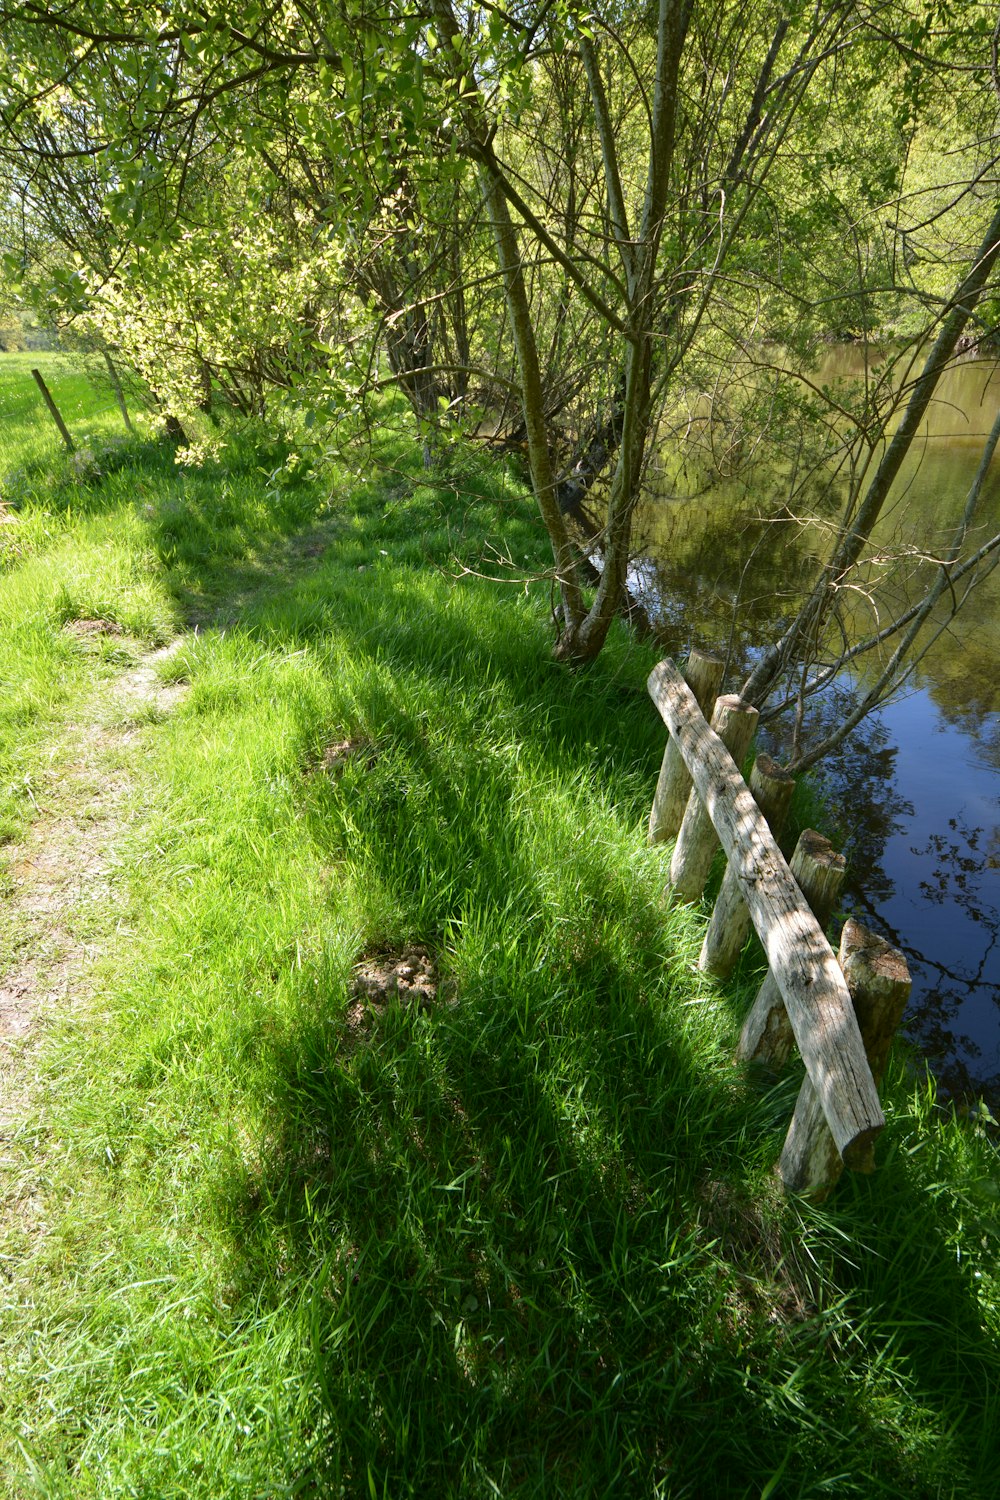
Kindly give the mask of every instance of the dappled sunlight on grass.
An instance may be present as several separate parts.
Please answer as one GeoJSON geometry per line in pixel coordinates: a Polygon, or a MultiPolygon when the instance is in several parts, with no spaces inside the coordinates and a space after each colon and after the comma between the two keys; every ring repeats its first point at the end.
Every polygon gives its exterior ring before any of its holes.
{"type": "Polygon", "coordinates": [[[594,668],[572,675],[551,661],[547,588],[456,576],[483,561],[500,515],[508,553],[543,571],[531,515],[515,486],[486,470],[457,484],[399,472],[332,500],[318,484],[275,482],[279,461],[244,448],[227,468],[181,474],[149,454],[104,480],[74,527],[72,558],[61,534],[12,572],[34,661],[58,650],[84,674],[110,669],[61,627],[84,607],[149,640],[169,627],[185,637],[159,673],[187,690],[169,713],[136,725],[126,757],[143,802],[119,848],[128,895],[105,936],[94,1015],[67,1019],[45,1056],[45,1136],[53,1228],[8,1318],[9,1396],[21,1437],[2,1456],[43,1495],[619,1496],[876,1495],[989,1494],[998,1358],[995,1288],[976,1303],[992,1231],[988,1203],[948,1179],[989,1180],[992,1145],[929,1113],[898,1072],[890,1088],[887,1164],[872,1182],[847,1182],[823,1211],[780,1202],[769,1178],[797,1080],[760,1090],[731,1065],[738,1006],[694,971],[703,931],[700,913],[664,901],[665,850],[645,847],[646,818],[664,741],[644,687],[652,656],[620,630],[594,668]],[[389,969],[406,952],[426,953],[435,983],[419,996],[358,989],[358,964],[389,969]]]}

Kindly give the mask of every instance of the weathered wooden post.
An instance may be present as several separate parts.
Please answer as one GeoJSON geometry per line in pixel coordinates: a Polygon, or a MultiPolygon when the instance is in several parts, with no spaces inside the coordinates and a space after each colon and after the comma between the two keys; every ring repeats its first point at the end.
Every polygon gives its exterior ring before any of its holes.
{"type": "MultiPolygon", "coordinates": [[[[724,979],[730,975],[744,946],[752,924],[735,866],[729,863],[711,916],[699,959],[699,969],[724,979]]],[[[782,831],[795,786],[794,779],[767,754],[762,752],[757,755],[749,785],[750,791],[776,839],[782,831]]]]}
{"type": "MultiPolygon", "coordinates": [[[[675,837],[680,827],[691,790],[692,780],[683,759],[672,738],[668,736],[649,820],[648,842],[653,845],[675,837]]],[[[724,674],[723,660],[693,648],[684,670],[684,678],[706,719],[710,717],[724,674]]]]}
{"type": "Polygon", "coordinates": [[[36,367],[30,371],[61,436],[67,451],[72,454],[76,451],[71,436],[41,373],[36,367]]]}
{"type": "MultiPolygon", "coordinates": [[[[742,1062],[759,1062],[776,1071],[784,1067],[790,1055],[793,1043],[793,1032],[775,975],[769,971],[744,1022],[737,1051],[737,1059],[742,1062]]],[[[829,841],[812,829],[801,834],[790,864],[790,869],[820,928],[825,931],[843,883],[846,867],[844,857],[833,849],[829,841]]]]}
{"type": "MultiPolygon", "coordinates": [[[[894,1035],[903,1017],[912,981],[903,954],[850,918],[842,931],[839,959],[853,1002],[875,1086],[881,1085],[894,1035]]],[[[835,1146],[813,1086],[807,1076],[803,1082],[778,1166],[785,1189],[811,1195],[817,1202],[827,1195],[842,1174],[843,1162],[835,1146]]],[[[856,1164],[858,1170],[873,1170],[873,1149],[856,1164]]]]}
{"type": "MultiPolygon", "coordinates": [[[[719,841],[710,815],[696,789],[692,789],[671,858],[670,883],[675,893],[684,900],[695,901],[702,895],[719,841]]],[[[738,767],[748,750],[756,728],[759,715],[757,710],[734,695],[725,695],[716,700],[711,726],[738,767]]]]}
{"type": "Polygon", "coordinates": [[[659,662],[648,679],[649,692],[680,751],[730,862],[735,864],[745,898],[778,985],[806,1071],[814,1085],[837,1148],[849,1168],[870,1158],[870,1146],[885,1124],[844,974],[731,756],[706,723],[689,688],[671,660],[659,662]]]}

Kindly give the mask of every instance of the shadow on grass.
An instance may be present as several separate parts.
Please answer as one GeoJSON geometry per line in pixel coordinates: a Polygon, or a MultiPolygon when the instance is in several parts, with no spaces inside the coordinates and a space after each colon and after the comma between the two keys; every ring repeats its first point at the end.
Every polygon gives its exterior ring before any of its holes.
{"type": "Polygon", "coordinates": [[[625,1493],[639,1475],[665,1477],[675,1459],[672,1424],[686,1427],[705,1406],[705,1360],[691,1347],[690,1302],[700,1286],[710,1314],[716,1269],[676,1202],[675,1151],[699,1084],[653,1024],[618,1006],[566,1041],[570,1018],[538,984],[511,1003],[508,980],[486,970],[452,1010],[416,1016],[396,1006],[353,1027],[323,1016],[297,1033],[287,1053],[271,1164],[245,1204],[244,1234],[262,1211],[282,1223],[298,1274],[313,1283],[311,1318],[315,1379],[331,1427],[315,1468],[329,1484],[375,1476],[377,1494],[467,1494],[492,1481],[501,1494],[625,1493]],[[663,1133],[657,1150],[636,1157],[633,1138],[655,1112],[663,1133]],[[629,1097],[635,1124],[622,1140],[618,1102],[629,1097]],[[659,1052],[659,1067],[644,1069],[646,1047],[659,1052]]]}
{"type": "MultiPolygon", "coordinates": [[[[892,1262],[874,1284],[863,1276],[852,1300],[877,1309],[854,1334],[851,1307],[781,1311],[791,1278],[777,1263],[767,1267],[756,1223],[737,1244],[726,1240],[712,1196],[739,1197],[737,1158],[755,1121],[739,1094],[714,1080],[664,1010],[582,993],[486,963],[454,1002],[423,1013],[395,1004],[346,1019],[340,996],[322,996],[279,1055],[273,1134],[261,1173],[237,1192],[229,1208],[250,1285],[276,1227],[285,1250],[282,1274],[307,1288],[311,1364],[322,1428],[309,1473],[324,1494],[361,1487],[370,1473],[380,1495],[633,1495],[757,1495],[780,1473],[773,1494],[940,1494],[940,1474],[924,1473],[881,1423],[875,1352],[934,1324],[935,1306],[922,1305],[923,1289],[935,1283],[943,1332],[964,1323],[968,1341],[928,1372],[915,1348],[910,1417],[916,1429],[949,1427],[955,1467],[990,1444],[983,1391],[974,1387],[996,1364],[948,1257],[930,1235],[922,1251],[922,1288],[896,1289],[881,1318],[878,1297],[892,1285],[892,1262]]],[[[901,1229],[899,1205],[888,1227],[874,1198],[865,1220],[866,1244],[881,1255],[901,1229]]],[[[907,1233],[928,1230],[926,1204],[907,1202],[907,1233]]],[[[986,1467],[965,1493],[988,1495],[986,1467]]]]}
{"type": "MultiPolygon", "coordinates": [[[[879,1170],[871,1177],[844,1176],[833,1211],[841,1229],[854,1235],[853,1271],[844,1277],[858,1303],[873,1310],[864,1332],[874,1358],[891,1357],[901,1384],[906,1385],[914,1428],[931,1418],[943,1430],[952,1432],[956,1448],[970,1466],[969,1479],[954,1477],[954,1491],[989,1496],[995,1488],[1000,1436],[1000,1346],[987,1330],[972,1264],[989,1242],[993,1264],[1000,1244],[995,1206],[996,1179],[978,1180],[972,1153],[967,1156],[967,1177],[957,1175],[955,1153],[944,1148],[940,1134],[964,1130],[936,1112],[916,1125],[912,1117],[891,1121],[879,1157],[879,1170]]],[[[897,1082],[902,1098],[913,1087],[900,1077],[897,1082]]]]}
{"type": "Polygon", "coordinates": [[[76,519],[110,515],[122,508],[133,508],[141,518],[160,561],[164,584],[190,625],[214,623],[221,610],[231,618],[269,587],[287,585],[304,558],[289,544],[323,510],[323,493],[301,464],[288,468],[288,445],[259,441],[249,432],[231,433],[223,459],[190,466],[177,462],[175,445],[162,441],[120,437],[94,449],[31,461],[5,482],[5,498],[16,507],[42,506],[49,512],[76,519]]]}
{"type": "MultiPolygon", "coordinates": [[[[754,1217],[736,1255],[721,1240],[713,1201],[747,1194],[742,1158],[755,1159],[770,1107],[746,1093],[706,1034],[683,1018],[692,991],[664,966],[664,912],[611,842],[601,796],[617,797],[613,816],[627,828],[643,813],[663,740],[638,717],[644,663],[623,656],[574,679],[547,662],[537,616],[505,627],[491,610],[435,600],[385,567],[385,576],[345,580],[324,569],[289,599],[273,598],[251,625],[260,639],[289,650],[332,639],[350,660],[378,663],[353,684],[353,712],[375,748],[373,762],[318,792],[309,813],[314,841],[332,857],[344,853],[337,813],[347,799],[364,837],[348,852],[403,913],[407,933],[447,952],[458,995],[425,1013],[395,1004],[358,1015],[345,989],[302,988],[299,1022],[277,1054],[272,1136],[261,1171],[230,1200],[234,1241],[249,1247],[278,1228],[291,1278],[308,1289],[308,1324],[320,1430],[309,1476],[326,1494],[343,1485],[394,1495],[759,1495],[865,1494],[936,1495],[942,1470],[928,1471],[931,1436],[907,1452],[879,1409],[896,1395],[873,1371],[860,1378],[851,1351],[850,1308],[813,1305],[769,1244],[766,1217],[754,1217]],[[539,776],[578,787],[540,859],[515,759],[495,747],[514,743],[539,776]]],[[[996,1361],[980,1329],[969,1376],[927,1383],[928,1433],[952,1429],[951,1469],[977,1451],[982,1378],[996,1361]]],[[[932,1241],[932,1213],[916,1198],[912,1230],[932,1241]]],[[[896,1332],[874,1318],[865,1335],[886,1348],[896,1332]]],[[[264,1240],[243,1266],[247,1286],[260,1274],[264,1240]]]]}
{"type": "MultiPolygon", "coordinates": [[[[970,1499],[998,1364],[928,1200],[896,1165],[829,1211],[824,1265],[800,1273],[772,1214],[753,1203],[753,1163],[772,1110],[730,1070],[712,1013],[675,957],[640,841],[664,736],[643,690],[651,657],[619,635],[592,671],[571,675],[551,662],[543,610],[482,583],[448,583],[455,550],[481,555],[503,496],[404,486],[390,497],[374,489],[293,552],[286,539],[314,516],[315,497],[255,512],[233,474],[227,494],[189,485],[150,517],[167,574],[190,619],[225,618],[230,633],[286,657],[309,650],[337,691],[338,722],[302,721],[301,765],[337,736],[364,735],[372,754],[334,779],[303,781],[301,811],[315,846],[386,897],[400,936],[429,944],[451,981],[429,1008],[351,1003],[347,976],[307,964],[292,980],[291,1022],[271,1053],[269,1133],[257,1169],[222,1186],[237,1297],[246,1307],[299,1301],[314,1399],[313,1447],[296,1492],[379,1496],[932,1496],[956,1475],[970,1499]],[[837,1228],[862,1224],[880,1270],[846,1271],[837,1228]],[[938,1318],[958,1351],[917,1369],[938,1318]],[[887,1299],[895,1277],[907,1274],[912,1237],[921,1243],[920,1283],[887,1299]],[[912,1343],[905,1393],[889,1354],[912,1343]],[[910,1444],[902,1414],[916,1395],[921,1414],[910,1444]],[[846,1303],[822,1284],[826,1272],[850,1288],[846,1303]]],[[[509,549],[538,559],[526,512],[505,510],[509,549]]]]}

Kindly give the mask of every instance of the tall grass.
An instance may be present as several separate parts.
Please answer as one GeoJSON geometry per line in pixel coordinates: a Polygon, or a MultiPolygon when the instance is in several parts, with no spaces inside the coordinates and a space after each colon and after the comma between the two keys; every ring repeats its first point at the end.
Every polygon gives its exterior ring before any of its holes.
{"type": "MultiPolygon", "coordinates": [[[[25,510],[72,519],[9,571],[10,600],[35,622],[22,651],[78,651],[61,629],[67,610],[103,611],[139,642],[185,632],[164,672],[189,686],[175,713],[140,728],[119,755],[139,798],[87,1014],[69,1018],[47,1046],[38,1121],[24,1128],[26,1162],[37,1151],[49,1227],[9,1265],[2,1462],[12,1496],[338,1496],[989,1496],[996,1492],[998,1336],[995,1144],[949,1116],[899,1063],[887,1087],[888,1132],[876,1177],[846,1181],[823,1211],[779,1199],[770,1172],[798,1085],[794,1076],[763,1092],[730,1065],[743,993],[714,990],[694,973],[702,918],[663,902],[661,852],[646,849],[643,830],[663,739],[643,686],[652,657],[620,632],[590,672],[568,675],[548,655],[547,590],[473,577],[497,537],[518,565],[542,562],[525,496],[499,472],[427,479],[398,452],[391,480],[309,480],[274,452],[235,443],[224,464],[185,474],[148,446],[67,505],[60,491],[25,510]],[[424,1002],[358,992],[358,962],[387,965],[405,949],[427,952],[438,970],[437,994],[424,1002]]],[[[79,651],[88,684],[115,667],[79,651]]]]}

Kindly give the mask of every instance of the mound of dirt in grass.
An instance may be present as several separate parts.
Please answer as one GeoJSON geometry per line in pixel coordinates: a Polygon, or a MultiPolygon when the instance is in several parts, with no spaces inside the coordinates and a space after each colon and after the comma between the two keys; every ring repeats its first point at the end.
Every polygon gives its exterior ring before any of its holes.
{"type": "Polygon", "coordinates": [[[365,756],[369,764],[373,763],[372,746],[366,738],[360,737],[353,739],[346,739],[326,746],[320,755],[320,770],[329,775],[335,775],[344,769],[349,761],[359,756],[365,756]]]}
{"type": "Polygon", "coordinates": [[[345,1018],[351,1030],[361,1027],[373,1008],[383,1008],[394,1000],[428,1010],[438,997],[440,985],[436,966],[431,955],[423,947],[409,946],[401,953],[376,955],[363,960],[356,968],[351,987],[351,1001],[345,1018]]]}
{"type": "Polygon", "coordinates": [[[62,627],[65,632],[80,639],[86,639],[102,636],[121,637],[124,633],[122,628],[117,622],[99,618],[74,618],[64,622],[62,627]]]}
{"type": "Polygon", "coordinates": [[[399,955],[387,955],[364,960],[356,969],[352,992],[355,998],[366,998],[376,1004],[383,1004],[395,997],[422,1005],[429,1005],[436,997],[438,990],[438,978],[434,960],[424,948],[408,947],[399,955]]]}

